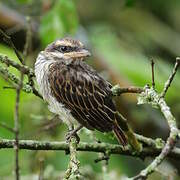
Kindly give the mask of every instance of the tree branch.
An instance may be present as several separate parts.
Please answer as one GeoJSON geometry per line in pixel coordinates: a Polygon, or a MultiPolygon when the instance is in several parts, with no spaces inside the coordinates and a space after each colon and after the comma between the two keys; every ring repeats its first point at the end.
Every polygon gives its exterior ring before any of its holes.
{"type": "Polygon", "coordinates": [[[121,87],[117,84],[118,85],[113,86],[111,90],[112,90],[113,97],[114,96],[119,96],[124,93],[140,93],[144,91],[144,89],[140,87],[132,87],[134,86],[128,87],[121,87]]]}
{"type": "MultiPolygon", "coordinates": [[[[155,156],[159,154],[161,152],[162,148],[160,148],[144,147],[140,153],[134,153],[130,147],[124,148],[120,145],[111,144],[107,143],[92,143],[80,142],[77,146],[77,151],[82,151],[97,152],[101,152],[103,153],[108,151],[109,154],[118,154],[131,156],[138,157],[142,159],[144,159],[144,157],[151,156],[155,156]]],[[[58,150],[69,151],[69,144],[65,142],[52,142],[46,141],[26,140],[19,140],[19,149],[36,150],[58,150]]],[[[14,146],[15,140],[3,139],[1,139],[0,142],[0,149],[5,148],[13,148],[14,146]]],[[[174,148],[167,156],[175,159],[180,158],[180,148],[174,148]]]]}
{"type": "Polygon", "coordinates": [[[176,73],[178,69],[178,67],[180,63],[180,59],[178,56],[176,59],[176,62],[171,75],[169,77],[166,83],[165,84],[164,88],[160,96],[160,97],[164,98],[166,94],[166,93],[168,90],[168,89],[170,86],[172,82],[172,80],[173,80],[176,73]]]}
{"type": "Polygon", "coordinates": [[[78,179],[82,176],[81,175],[79,171],[80,162],[79,161],[77,158],[77,151],[78,143],[76,137],[72,136],[70,139],[69,145],[70,159],[68,167],[67,171],[66,169],[64,180],[73,179],[78,179]]]}
{"type": "Polygon", "coordinates": [[[21,72],[25,73],[23,74],[32,75],[33,77],[35,76],[34,73],[33,69],[29,68],[28,66],[24,65],[18,63],[13,60],[12,60],[5,55],[1,54],[0,55],[0,62],[6,64],[7,66],[11,66],[15,68],[21,72]]]}
{"type": "Polygon", "coordinates": [[[139,100],[140,104],[148,103],[151,104],[154,108],[155,106],[159,107],[166,120],[168,124],[170,129],[170,133],[165,145],[164,146],[162,149],[161,153],[154,159],[150,165],[143,170],[136,176],[132,178],[133,180],[142,179],[147,179],[148,175],[155,171],[156,168],[164,159],[171,151],[174,147],[176,143],[178,136],[179,131],[177,127],[176,120],[172,114],[164,99],[164,97],[177,71],[180,60],[178,57],[176,60],[176,62],[172,73],[169,77],[166,83],[165,84],[163,91],[160,95],[152,88],[146,87],[145,92],[141,92],[139,100]]]}

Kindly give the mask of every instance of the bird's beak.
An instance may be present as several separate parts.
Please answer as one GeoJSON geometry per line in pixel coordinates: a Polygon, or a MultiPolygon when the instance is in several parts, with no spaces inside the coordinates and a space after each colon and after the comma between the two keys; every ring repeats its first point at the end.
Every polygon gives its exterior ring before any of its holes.
{"type": "Polygon", "coordinates": [[[67,59],[78,59],[76,58],[83,60],[84,60],[85,57],[88,57],[92,55],[90,53],[87,49],[83,48],[81,49],[78,50],[80,51],[70,52],[64,53],[64,58],[67,59]]]}
{"type": "Polygon", "coordinates": [[[80,51],[76,52],[76,55],[75,56],[80,58],[87,57],[91,56],[91,53],[86,49],[81,49],[80,51]]]}

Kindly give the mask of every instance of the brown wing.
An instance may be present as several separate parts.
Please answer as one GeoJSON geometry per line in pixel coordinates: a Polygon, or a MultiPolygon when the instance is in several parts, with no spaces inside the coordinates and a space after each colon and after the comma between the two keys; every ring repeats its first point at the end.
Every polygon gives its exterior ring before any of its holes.
{"type": "Polygon", "coordinates": [[[113,127],[117,124],[115,123],[116,115],[116,109],[112,101],[111,92],[111,85],[97,74],[93,69],[86,64],[80,61],[73,61],[67,65],[67,64],[61,62],[51,65],[49,73],[49,81],[52,91],[52,93],[58,101],[65,105],[65,107],[71,110],[71,114],[74,116],[77,121],[89,129],[96,129],[102,132],[106,132],[109,131],[114,130],[116,134],[117,128],[113,127]]]}
{"type": "Polygon", "coordinates": [[[67,65],[63,63],[57,63],[51,66],[49,76],[49,82],[51,86],[52,92],[58,101],[64,104],[66,108],[70,109],[73,116],[82,124],[88,128],[92,129],[94,128],[100,131],[108,131],[112,130],[113,121],[115,118],[115,112],[116,110],[111,98],[111,94],[110,85],[92,70],[90,67],[83,63],[75,64],[75,62],[70,63],[72,64],[67,65]]]}

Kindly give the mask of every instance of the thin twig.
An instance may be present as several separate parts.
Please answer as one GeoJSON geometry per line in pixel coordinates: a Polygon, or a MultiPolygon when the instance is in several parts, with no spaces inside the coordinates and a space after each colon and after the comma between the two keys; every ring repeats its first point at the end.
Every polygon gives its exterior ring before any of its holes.
{"type": "Polygon", "coordinates": [[[153,59],[151,59],[151,63],[152,71],[152,84],[153,90],[155,87],[155,81],[154,68],[154,64],[155,64],[153,59]]]}
{"type": "Polygon", "coordinates": [[[176,59],[176,63],[175,64],[172,72],[165,84],[164,87],[164,88],[160,96],[160,97],[164,98],[166,94],[166,93],[168,90],[168,89],[170,86],[172,82],[172,80],[173,80],[176,73],[178,69],[178,67],[180,63],[180,59],[178,56],[176,59]]]}
{"type": "Polygon", "coordinates": [[[14,123],[15,139],[14,147],[15,151],[15,168],[16,180],[19,180],[20,179],[19,174],[19,106],[20,96],[20,92],[22,85],[23,84],[20,84],[16,91],[16,101],[15,108],[14,123]]]}
{"type": "Polygon", "coordinates": [[[121,87],[118,85],[114,85],[116,86],[113,86],[111,90],[112,90],[113,97],[114,96],[119,96],[124,93],[140,93],[144,91],[144,89],[140,87],[132,87],[134,86],[130,87],[121,87]]]}
{"type": "MultiPolygon", "coordinates": [[[[28,53],[28,52],[31,47],[32,41],[31,43],[32,39],[32,35],[31,24],[31,18],[29,17],[25,18],[27,19],[27,29],[26,42],[23,53],[24,55],[24,57],[26,57],[28,53]]],[[[32,88],[33,89],[35,90],[34,85],[33,77],[35,77],[35,75],[33,71],[32,70],[27,74],[28,76],[28,83],[32,88]]]]}
{"type": "Polygon", "coordinates": [[[44,169],[44,159],[42,157],[39,161],[40,166],[39,164],[40,167],[38,180],[43,180],[45,178],[43,177],[44,171],[43,173],[44,169]]]}
{"type": "Polygon", "coordinates": [[[23,54],[25,58],[27,57],[29,49],[30,49],[31,45],[32,34],[31,25],[31,19],[28,15],[28,17],[26,17],[26,25],[27,23],[26,27],[27,29],[26,34],[26,38],[25,42],[26,42],[24,47],[23,54]]]}
{"type": "MultiPolygon", "coordinates": [[[[15,108],[14,123],[15,138],[15,142],[14,146],[15,150],[15,161],[16,165],[15,168],[16,176],[16,180],[19,180],[20,179],[19,172],[19,109],[20,97],[20,93],[23,86],[23,82],[24,76],[23,72],[21,72],[21,76],[19,85],[16,90],[16,101],[15,108]]],[[[21,62],[24,63],[24,62],[25,61],[21,62]]]]}
{"type": "MultiPolygon", "coordinates": [[[[103,155],[95,159],[94,162],[97,163],[104,160],[107,161],[108,161],[110,157],[108,156],[110,155],[103,154],[103,155]]],[[[108,164],[107,162],[106,166],[108,164]]]]}
{"type": "Polygon", "coordinates": [[[3,89],[13,89],[14,90],[16,88],[8,86],[3,86],[3,89]]]}
{"type": "MultiPolygon", "coordinates": [[[[14,146],[15,150],[15,164],[16,164],[15,166],[16,180],[19,180],[20,179],[19,172],[19,109],[20,97],[20,93],[23,86],[24,73],[21,70],[21,75],[19,83],[17,88],[16,89],[16,102],[15,107],[14,124],[15,138],[15,142],[14,146]]],[[[19,59],[23,65],[25,64],[25,59],[20,60],[21,59],[19,59]]],[[[27,53],[26,51],[25,53],[27,53]]]]}
{"type": "Polygon", "coordinates": [[[23,65],[23,58],[22,57],[14,45],[14,44],[10,36],[8,36],[1,28],[0,30],[0,34],[2,34],[2,37],[3,35],[5,41],[11,46],[19,60],[23,65]]]}
{"type": "Polygon", "coordinates": [[[14,129],[10,127],[6,124],[2,122],[0,122],[0,126],[4,128],[13,133],[15,133],[14,129]]]}

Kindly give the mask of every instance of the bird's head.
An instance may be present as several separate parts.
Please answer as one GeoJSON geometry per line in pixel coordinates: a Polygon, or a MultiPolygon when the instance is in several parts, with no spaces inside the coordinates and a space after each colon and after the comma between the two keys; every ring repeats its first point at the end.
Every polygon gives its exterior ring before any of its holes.
{"type": "Polygon", "coordinates": [[[77,59],[82,59],[82,60],[86,57],[90,56],[91,55],[90,53],[84,46],[80,41],[69,38],[62,38],[64,39],[59,39],[55,41],[46,47],[45,52],[46,52],[56,58],[61,58],[65,60],[70,59],[76,60],[77,59]]]}

